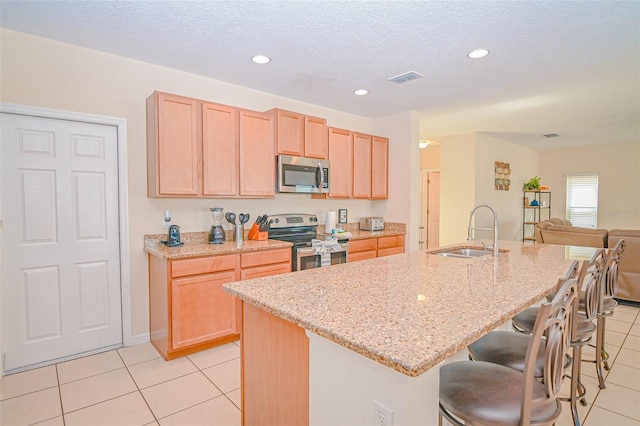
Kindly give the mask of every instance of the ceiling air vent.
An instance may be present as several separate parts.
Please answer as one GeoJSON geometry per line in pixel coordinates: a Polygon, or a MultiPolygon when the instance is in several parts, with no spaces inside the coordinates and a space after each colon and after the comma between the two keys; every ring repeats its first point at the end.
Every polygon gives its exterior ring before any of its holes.
{"type": "Polygon", "coordinates": [[[418,79],[424,76],[424,75],[419,73],[415,71],[411,71],[404,73],[394,77],[388,79],[388,81],[393,82],[398,84],[402,84],[410,81],[418,79]]]}
{"type": "Polygon", "coordinates": [[[544,134],[543,136],[546,138],[552,138],[559,137],[559,135],[555,133],[552,133],[548,134],[544,134]]]}

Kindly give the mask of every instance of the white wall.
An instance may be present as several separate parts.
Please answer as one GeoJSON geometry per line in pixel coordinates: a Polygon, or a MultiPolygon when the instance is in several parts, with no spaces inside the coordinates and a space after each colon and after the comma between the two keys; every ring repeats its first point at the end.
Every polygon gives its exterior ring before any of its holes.
{"type": "Polygon", "coordinates": [[[406,112],[376,120],[374,126],[374,133],[384,135],[390,138],[389,145],[389,187],[397,190],[389,190],[389,198],[375,206],[374,215],[384,217],[387,221],[407,223],[407,232],[405,244],[407,251],[414,251],[418,249],[419,231],[419,211],[420,195],[419,190],[420,178],[419,161],[420,157],[418,144],[419,132],[419,118],[417,112],[406,112]]]}
{"type": "MultiPolygon", "coordinates": [[[[471,133],[443,138],[440,142],[441,199],[440,226],[440,244],[445,245],[463,241],[467,238],[467,226],[470,212],[475,205],[483,203],[491,205],[498,213],[499,238],[503,240],[522,240],[522,184],[538,173],[538,152],[482,133],[471,133]],[[496,161],[510,163],[512,174],[512,185],[508,191],[494,189],[494,165],[496,161]]],[[[492,216],[488,209],[480,209],[475,216],[475,226],[492,228],[492,216]]],[[[493,235],[487,231],[476,231],[476,239],[490,239],[493,235]]]]}
{"type": "MultiPolygon", "coordinates": [[[[500,239],[517,241],[522,240],[523,196],[522,184],[538,173],[538,152],[483,133],[476,133],[476,203],[488,203],[496,210],[498,217],[500,239]],[[494,183],[494,165],[496,161],[510,163],[512,184],[509,190],[496,190],[494,183]]],[[[485,211],[479,210],[475,217],[477,226],[492,227],[492,217],[489,211],[485,211]]],[[[481,231],[475,235],[483,238],[492,237],[488,231],[481,231]]]]}
{"type": "MultiPolygon", "coordinates": [[[[373,214],[384,201],[353,200],[313,200],[307,195],[282,194],[270,199],[154,199],[146,197],[146,130],[145,99],[155,90],[159,90],[259,111],[278,107],[327,118],[328,125],[372,134],[375,122],[368,119],[313,105],[306,104],[183,72],[7,30],[1,28],[2,49],[0,53],[0,101],[4,102],[125,118],[128,126],[128,156],[131,269],[132,332],[134,336],[148,332],[148,293],[147,258],[142,248],[144,234],[165,232],[162,227],[164,210],[171,210],[174,222],[182,226],[182,232],[205,231],[209,226],[208,208],[219,205],[229,211],[250,213],[253,218],[264,212],[268,214],[290,212],[319,213],[323,220],[325,210],[347,208],[350,222],[358,221],[362,212],[373,214]]],[[[394,195],[399,191],[407,191],[405,176],[395,177],[396,169],[404,173],[404,168],[392,167],[390,171],[390,193],[394,194],[393,209],[389,210],[390,220],[407,216],[399,213],[410,210],[409,200],[402,195],[394,195]]],[[[411,120],[400,117],[387,119],[380,128],[390,133],[379,136],[391,136],[394,145],[403,146],[410,133],[395,126],[406,126],[411,120]]],[[[390,154],[395,165],[408,160],[405,148],[394,149],[390,154]]]]}
{"type": "Polygon", "coordinates": [[[578,174],[583,173],[599,175],[598,228],[611,229],[615,228],[628,229],[640,229],[640,142],[636,142],[621,144],[589,146],[577,149],[573,148],[540,151],[539,175],[542,179],[542,183],[550,187],[552,192],[551,213],[552,217],[566,218],[566,175],[571,174],[578,174]]]}
{"type": "Polygon", "coordinates": [[[440,141],[440,239],[439,244],[443,246],[463,241],[467,239],[467,226],[469,213],[476,203],[475,196],[476,177],[475,170],[475,155],[476,146],[474,133],[444,137],[440,141]]]}

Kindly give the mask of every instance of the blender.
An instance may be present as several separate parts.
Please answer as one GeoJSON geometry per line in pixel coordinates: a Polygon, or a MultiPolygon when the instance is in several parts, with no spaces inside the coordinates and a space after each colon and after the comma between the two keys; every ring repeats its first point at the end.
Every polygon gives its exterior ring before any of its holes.
{"type": "Polygon", "coordinates": [[[209,244],[221,244],[225,242],[225,232],[222,226],[223,220],[223,208],[216,207],[210,208],[210,212],[211,228],[209,234],[209,244]]]}

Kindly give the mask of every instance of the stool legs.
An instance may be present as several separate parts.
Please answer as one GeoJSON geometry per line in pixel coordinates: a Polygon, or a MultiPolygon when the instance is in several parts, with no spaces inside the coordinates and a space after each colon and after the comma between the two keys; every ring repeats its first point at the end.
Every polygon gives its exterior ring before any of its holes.
{"type": "Polygon", "coordinates": [[[580,422],[577,409],[578,389],[579,380],[580,376],[581,364],[581,346],[576,345],[573,349],[573,354],[572,367],[570,387],[570,398],[569,398],[574,426],[580,426],[580,422]]]}
{"type": "Polygon", "coordinates": [[[605,351],[604,347],[605,327],[605,317],[599,316],[597,320],[596,347],[595,346],[596,357],[595,361],[599,384],[600,389],[605,389],[606,386],[602,369],[603,365],[606,370],[610,369],[608,362],[609,354],[605,351]]]}

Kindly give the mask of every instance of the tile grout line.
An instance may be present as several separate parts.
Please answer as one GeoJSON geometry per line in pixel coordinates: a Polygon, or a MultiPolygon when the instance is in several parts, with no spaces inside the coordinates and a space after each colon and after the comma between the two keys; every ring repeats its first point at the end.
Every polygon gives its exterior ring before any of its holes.
{"type": "Polygon", "coordinates": [[[64,407],[61,394],[61,387],[58,368],[58,364],[56,362],[55,367],[57,384],[59,400],[60,402],[61,415],[63,423],[63,426],[66,425],[66,421],[64,413],[64,407]]]}
{"type": "MultiPolygon", "coordinates": [[[[602,389],[598,388],[598,390],[589,409],[582,422],[584,426],[587,426],[587,421],[591,412],[596,405],[600,393],[606,389],[602,389]]],[[[631,327],[628,332],[627,332],[619,347],[620,348],[617,352],[615,358],[611,360],[611,365],[608,371],[607,378],[612,370],[619,355],[624,346],[624,343],[627,341],[631,327]]],[[[624,417],[631,418],[627,416],[620,413],[614,412],[602,407],[598,406],[598,408],[615,414],[624,417]]],[[[636,313],[636,316],[631,324],[633,325],[638,318],[639,313],[636,313]]],[[[620,386],[629,390],[634,390],[624,386],[620,386]]],[[[639,419],[634,419],[630,418],[633,420],[637,420],[639,419]]],[[[606,378],[605,383],[606,385],[606,378]]]]}
{"type": "MultiPolygon", "coordinates": [[[[187,356],[189,359],[203,376],[211,383],[220,391],[222,396],[223,396],[235,407],[241,412],[241,408],[236,405],[227,394],[226,392],[225,392],[221,389],[206,375],[200,367],[199,367],[187,356]]],[[[230,362],[234,360],[239,358],[240,357],[234,358],[233,358],[205,368],[212,368],[216,366],[221,365],[225,363],[230,362]]],[[[232,392],[240,388],[236,388],[229,392],[232,392]]]]}
{"type": "MultiPolygon", "coordinates": [[[[136,387],[138,393],[139,393],[153,417],[155,421],[155,422],[159,424],[159,421],[149,404],[135,379],[131,373],[129,369],[129,367],[120,353],[116,348],[116,351],[119,357],[123,363],[131,379],[136,387]]],[[[132,364],[135,365],[137,364],[132,364]]]]}

